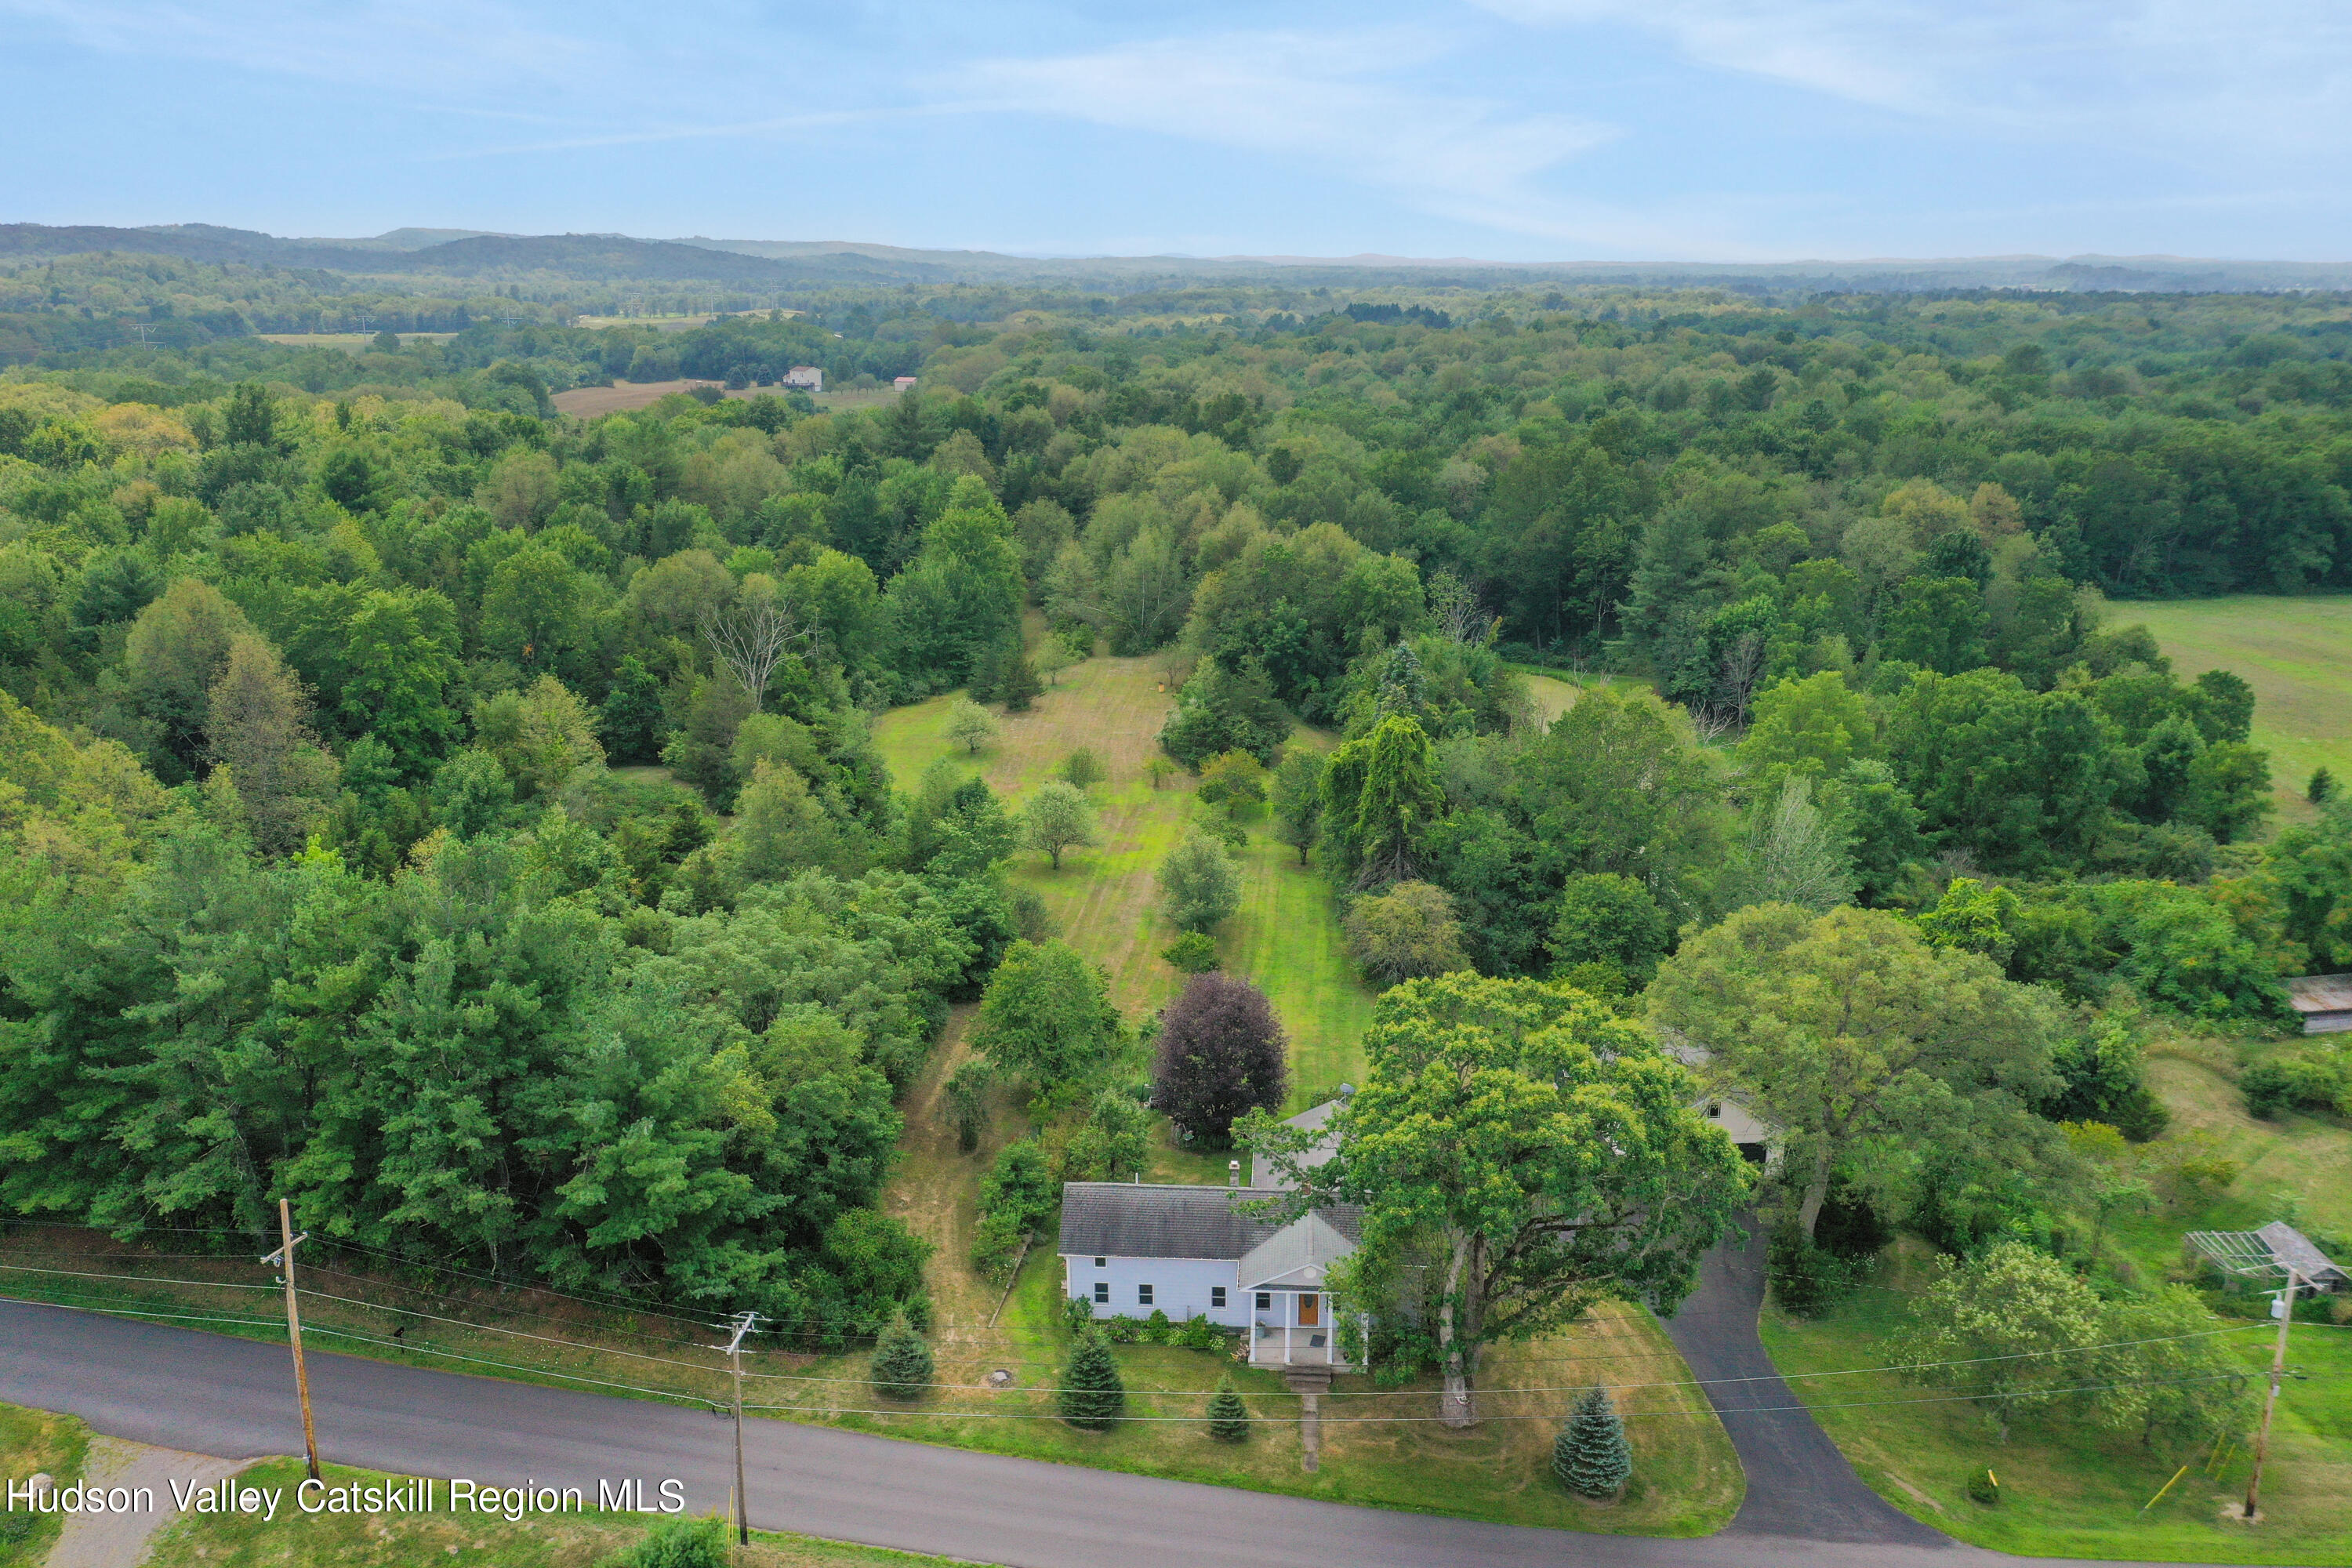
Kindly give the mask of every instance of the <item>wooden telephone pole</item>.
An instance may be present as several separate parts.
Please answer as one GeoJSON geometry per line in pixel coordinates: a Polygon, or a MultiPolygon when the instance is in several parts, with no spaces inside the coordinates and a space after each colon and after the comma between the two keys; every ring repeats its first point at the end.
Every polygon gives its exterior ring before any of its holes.
{"type": "Polygon", "coordinates": [[[2266,1453],[2267,1440],[2284,1369],[2288,1326],[2291,1321],[2299,1278],[2296,1269],[2291,1265],[2286,1269],[2286,1285],[2277,1302],[2279,1324],[2264,1406],[2254,1449],[2252,1466],[2242,1516],[2251,1521],[2257,1514],[2259,1488],[2266,1453]]]}
{"type": "Polygon", "coordinates": [[[733,1400],[735,1481],[734,1494],[739,1543],[748,1544],[748,1503],[743,1451],[740,1347],[743,1340],[757,1321],[759,1314],[746,1310],[735,1326],[730,1344],[725,1348],[730,1362],[733,1384],[733,1400]]]}
{"type": "Polygon", "coordinates": [[[281,1225],[281,1248],[261,1258],[263,1265],[281,1265],[289,1338],[297,1382],[305,1441],[308,1475],[313,1481],[321,1478],[300,1331],[295,1277],[295,1248],[309,1237],[307,1232],[298,1236],[292,1231],[289,1201],[281,1197],[279,1204],[281,1225]]]}

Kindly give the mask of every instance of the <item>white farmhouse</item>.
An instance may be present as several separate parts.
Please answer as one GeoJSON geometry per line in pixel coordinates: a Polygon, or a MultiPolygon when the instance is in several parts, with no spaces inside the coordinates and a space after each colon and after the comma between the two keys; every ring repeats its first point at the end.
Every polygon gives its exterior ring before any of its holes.
{"type": "Polygon", "coordinates": [[[1337,1342],[1328,1282],[1330,1266],[1352,1253],[1360,1236],[1360,1208],[1341,1204],[1320,1208],[1286,1225],[1243,1213],[1243,1205],[1283,1195],[1276,1189],[1074,1182],[1065,1186],[1059,1244],[1068,1298],[1091,1303],[1094,1315],[1147,1318],[1157,1309],[1177,1321],[1202,1315],[1219,1326],[1248,1330],[1253,1365],[1347,1368],[1337,1342]]]}
{"type": "Polygon", "coordinates": [[[817,393],[823,391],[823,372],[821,368],[808,365],[797,365],[791,368],[781,379],[779,384],[785,389],[817,393]]]}

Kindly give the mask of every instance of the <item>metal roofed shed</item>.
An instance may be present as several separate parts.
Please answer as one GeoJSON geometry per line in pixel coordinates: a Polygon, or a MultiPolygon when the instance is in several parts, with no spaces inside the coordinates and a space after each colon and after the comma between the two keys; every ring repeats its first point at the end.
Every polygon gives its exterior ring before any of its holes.
{"type": "Polygon", "coordinates": [[[2334,1293],[2352,1289],[2352,1273],[2326,1257],[2310,1239],[2283,1221],[2273,1221],[2252,1232],[2188,1232],[2184,1245],[2207,1264],[2236,1280],[2246,1279],[2269,1283],[2283,1280],[2291,1267],[2301,1281],[2314,1291],[2334,1293]]]}
{"type": "Polygon", "coordinates": [[[2291,1007],[2301,1016],[2304,1034],[2313,1035],[2352,1031],[2352,973],[2294,977],[2284,981],[2291,1007]]]}

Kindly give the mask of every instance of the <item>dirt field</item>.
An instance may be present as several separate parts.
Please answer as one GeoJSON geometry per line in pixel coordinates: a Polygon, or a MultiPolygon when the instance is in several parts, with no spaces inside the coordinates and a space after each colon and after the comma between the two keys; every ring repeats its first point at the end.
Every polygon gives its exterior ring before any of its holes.
{"type": "MultiPolygon", "coordinates": [[[[552,401],[559,413],[580,417],[593,417],[646,407],[666,396],[705,385],[719,388],[726,398],[748,398],[764,394],[780,395],[782,389],[772,386],[727,390],[719,382],[704,380],[677,380],[656,383],[618,382],[604,386],[577,388],[554,395],[552,401]]],[[[864,389],[813,395],[821,410],[869,407],[890,400],[897,395],[889,389],[864,389]]]]}
{"type": "MultiPolygon", "coordinates": [[[[262,340],[287,346],[334,348],[355,353],[369,348],[377,333],[358,331],[354,332],[257,334],[262,340]]],[[[451,332],[398,332],[404,344],[415,341],[446,342],[457,335],[451,332]]]]}

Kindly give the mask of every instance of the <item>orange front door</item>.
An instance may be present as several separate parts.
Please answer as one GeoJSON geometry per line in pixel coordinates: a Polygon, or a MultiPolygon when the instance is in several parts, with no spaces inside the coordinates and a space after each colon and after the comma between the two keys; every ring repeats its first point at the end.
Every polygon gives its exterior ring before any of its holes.
{"type": "Polygon", "coordinates": [[[1303,1294],[1298,1297],[1298,1325],[1312,1327],[1319,1325],[1319,1297],[1314,1294],[1303,1294]]]}

